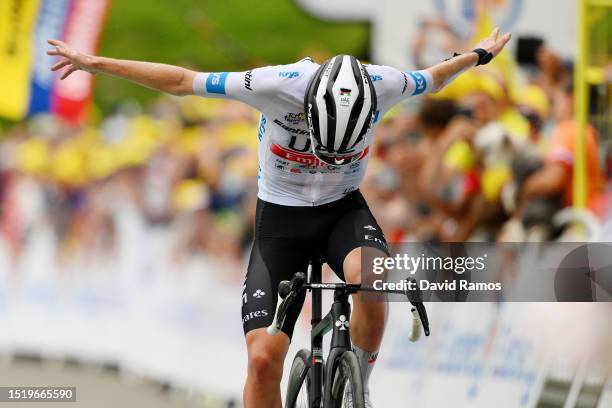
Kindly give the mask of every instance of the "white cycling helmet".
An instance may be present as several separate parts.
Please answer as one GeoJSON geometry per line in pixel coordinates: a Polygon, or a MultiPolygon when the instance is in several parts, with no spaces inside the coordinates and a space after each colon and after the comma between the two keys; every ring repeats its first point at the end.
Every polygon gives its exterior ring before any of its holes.
{"type": "Polygon", "coordinates": [[[367,71],[355,57],[346,55],[338,55],[323,63],[315,73],[307,88],[304,101],[305,112],[310,135],[313,152],[318,159],[328,164],[340,166],[352,163],[361,158],[365,148],[365,135],[373,122],[376,110],[377,100],[374,88],[367,71]]]}

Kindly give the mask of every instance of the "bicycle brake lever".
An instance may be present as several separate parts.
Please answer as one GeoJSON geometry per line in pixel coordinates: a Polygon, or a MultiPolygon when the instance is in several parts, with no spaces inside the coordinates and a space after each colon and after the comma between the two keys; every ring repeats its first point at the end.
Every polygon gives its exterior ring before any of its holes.
{"type": "Polygon", "coordinates": [[[424,331],[425,335],[428,336],[430,335],[429,323],[427,314],[426,309],[423,303],[421,302],[414,302],[416,303],[412,303],[416,309],[419,315],[424,331]]]}
{"type": "Polygon", "coordinates": [[[306,281],[306,276],[305,274],[301,272],[297,272],[293,277],[290,283],[291,283],[291,291],[292,291],[296,292],[300,290],[306,281]]]}
{"type": "Polygon", "coordinates": [[[286,280],[284,280],[279,283],[278,292],[278,294],[281,299],[285,299],[287,296],[291,291],[291,282],[286,280]]]}
{"type": "Polygon", "coordinates": [[[275,312],[273,321],[271,325],[266,329],[267,333],[272,336],[276,335],[281,329],[284,323],[286,316],[286,312],[287,306],[292,298],[293,292],[289,292],[284,299],[281,296],[279,292],[277,303],[277,308],[275,312]]]}
{"type": "Polygon", "coordinates": [[[268,326],[267,331],[269,335],[276,335],[281,329],[284,323],[288,307],[301,289],[306,280],[306,275],[301,272],[297,272],[290,281],[284,280],[279,283],[278,294],[277,307],[272,324],[268,326]]]}

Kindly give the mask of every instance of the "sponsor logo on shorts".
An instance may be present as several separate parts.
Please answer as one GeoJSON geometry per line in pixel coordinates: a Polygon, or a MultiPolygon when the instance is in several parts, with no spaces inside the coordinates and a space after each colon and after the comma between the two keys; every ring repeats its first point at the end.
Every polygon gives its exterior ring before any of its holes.
{"type": "Polygon", "coordinates": [[[228,72],[222,72],[218,73],[210,73],[207,79],[206,84],[206,89],[207,93],[221,94],[224,95],[226,94],[225,85],[228,74],[228,72]]]}
{"type": "Polygon", "coordinates": [[[263,310],[259,310],[251,312],[243,316],[242,320],[243,324],[253,319],[267,317],[269,314],[267,310],[265,309],[261,309],[263,310]]]}
{"type": "Polygon", "coordinates": [[[266,294],[266,292],[260,289],[258,289],[251,295],[254,297],[258,299],[259,299],[265,296],[266,294]]]}
{"type": "Polygon", "coordinates": [[[383,240],[375,236],[367,234],[365,234],[364,237],[365,240],[374,242],[380,245],[386,249],[388,249],[388,244],[383,240]]]}
{"type": "Polygon", "coordinates": [[[371,75],[370,78],[371,78],[371,82],[375,82],[383,80],[383,76],[381,75],[371,75]]]}
{"type": "Polygon", "coordinates": [[[377,230],[374,226],[370,225],[367,225],[362,228],[372,231],[376,231],[377,230]]]}

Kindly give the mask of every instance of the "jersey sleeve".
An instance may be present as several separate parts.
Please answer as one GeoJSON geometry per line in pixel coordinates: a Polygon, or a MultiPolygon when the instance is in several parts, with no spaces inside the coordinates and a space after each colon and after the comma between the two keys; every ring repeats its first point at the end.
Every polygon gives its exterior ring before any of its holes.
{"type": "Polygon", "coordinates": [[[202,97],[232,99],[241,101],[261,111],[270,101],[273,98],[278,87],[278,68],[273,66],[269,66],[241,72],[215,72],[213,73],[201,72],[197,74],[194,80],[193,87],[194,94],[202,97]]]}
{"type": "Polygon", "coordinates": [[[424,94],[431,92],[434,88],[433,80],[430,74],[426,70],[418,71],[407,71],[403,72],[395,68],[389,66],[375,65],[367,65],[366,69],[376,90],[378,102],[379,110],[383,112],[389,109],[394,105],[407,98],[424,94]]]}

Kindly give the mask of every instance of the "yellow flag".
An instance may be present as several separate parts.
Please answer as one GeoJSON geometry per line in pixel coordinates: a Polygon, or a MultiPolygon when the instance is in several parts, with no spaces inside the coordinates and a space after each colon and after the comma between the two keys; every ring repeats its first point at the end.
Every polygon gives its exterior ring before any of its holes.
{"type": "Polygon", "coordinates": [[[0,5],[0,116],[15,120],[20,120],[26,115],[29,104],[31,83],[30,78],[31,65],[33,52],[32,47],[32,35],[39,6],[40,0],[1,0],[0,5]]]}

